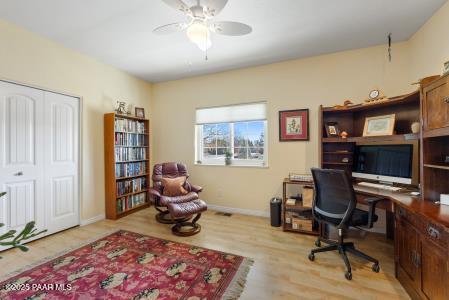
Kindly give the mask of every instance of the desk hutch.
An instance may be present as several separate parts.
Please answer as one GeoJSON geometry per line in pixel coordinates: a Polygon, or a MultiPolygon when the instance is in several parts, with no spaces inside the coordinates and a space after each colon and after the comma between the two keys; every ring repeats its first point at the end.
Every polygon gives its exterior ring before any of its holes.
{"type": "Polygon", "coordinates": [[[449,154],[449,76],[447,75],[428,83],[422,85],[419,91],[406,95],[393,98],[387,101],[365,105],[357,105],[342,109],[320,107],[320,150],[321,166],[325,168],[342,169],[351,172],[355,144],[369,142],[378,143],[396,141],[416,141],[420,147],[419,171],[421,196],[413,197],[409,192],[392,192],[371,188],[356,186],[355,190],[360,196],[359,201],[363,201],[363,197],[378,196],[385,198],[383,207],[387,212],[387,235],[395,238],[395,275],[413,299],[449,299],[449,206],[437,204],[441,194],[449,194],[449,164],[445,161],[449,154]],[[396,117],[395,134],[390,136],[372,137],[363,137],[364,118],[395,113],[396,117]],[[349,135],[347,139],[327,137],[324,128],[325,122],[337,122],[342,130],[347,131],[349,135]],[[422,130],[419,134],[411,133],[411,123],[420,121],[422,130]],[[388,232],[388,220],[392,225],[393,232],[388,232]]]}

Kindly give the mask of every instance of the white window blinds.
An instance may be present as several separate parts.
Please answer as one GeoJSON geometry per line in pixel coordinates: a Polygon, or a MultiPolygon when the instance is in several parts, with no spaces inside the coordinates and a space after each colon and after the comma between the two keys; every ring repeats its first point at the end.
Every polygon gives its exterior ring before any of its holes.
{"type": "Polygon", "coordinates": [[[219,123],[238,122],[245,121],[266,120],[266,102],[256,103],[246,104],[227,106],[207,108],[201,108],[196,110],[196,125],[204,124],[219,123]]]}

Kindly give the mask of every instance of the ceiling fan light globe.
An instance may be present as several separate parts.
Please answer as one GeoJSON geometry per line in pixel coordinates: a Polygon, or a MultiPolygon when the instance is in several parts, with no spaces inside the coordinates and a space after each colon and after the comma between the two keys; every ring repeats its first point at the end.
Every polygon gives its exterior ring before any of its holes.
{"type": "Polygon", "coordinates": [[[211,46],[212,44],[210,39],[210,35],[209,28],[205,25],[201,23],[194,23],[188,27],[186,33],[189,39],[195,44],[203,51],[204,51],[208,50],[211,46]]]}

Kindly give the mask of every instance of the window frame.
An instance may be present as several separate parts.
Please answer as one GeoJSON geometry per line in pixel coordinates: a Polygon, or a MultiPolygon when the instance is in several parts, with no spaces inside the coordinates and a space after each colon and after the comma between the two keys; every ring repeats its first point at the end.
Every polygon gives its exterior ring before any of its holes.
{"type": "MultiPolygon", "coordinates": [[[[230,148],[233,154],[232,161],[230,167],[260,167],[264,168],[268,167],[268,123],[266,119],[262,120],[255,120],[243,121],[225,122],[211,123],[214,124],[229,124],[230,128],[230,148]],[[264,128],[264,147],[263,145],[264,152],[264,156],[262,160],[254,159],[234,159],[234,136],[234,127],[235,123],[249,123],[251,122],[263,122],[264,128]]],[[[195,124],[195,165],[216,166],[226,166],[224,157],[209,159],[204,159],[204,148],[208,148],[203,145],[204,138],[203,133],[203,126],[208,124],[195,124]]],[[[243,147],[248,149],[251,147],[247,146],[243,147]]]]}

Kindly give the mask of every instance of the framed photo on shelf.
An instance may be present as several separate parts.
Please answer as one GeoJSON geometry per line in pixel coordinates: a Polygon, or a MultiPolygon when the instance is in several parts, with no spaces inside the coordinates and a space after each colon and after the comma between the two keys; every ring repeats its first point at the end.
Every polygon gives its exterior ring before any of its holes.
{"type": "Polygon", "coordinates": [[[327,122],[326,121],[325,126],[327,137],[339,137],[340,135],[340,130],[337,122],[327,122]]]}
{"type": "Polygon", "coordinates": [[[390,115],[386,115],[373,117],[366,117],[363,134],[364,137],[375,136],[384,136],[393,135],[394,131],[395,121],[395,113],[390,115]]]}
{"type": "Polygon", "coordinates": [[[139,118],[145,118],[145,115],[144,108],[135,107],[135,116],[139,118]]]}

